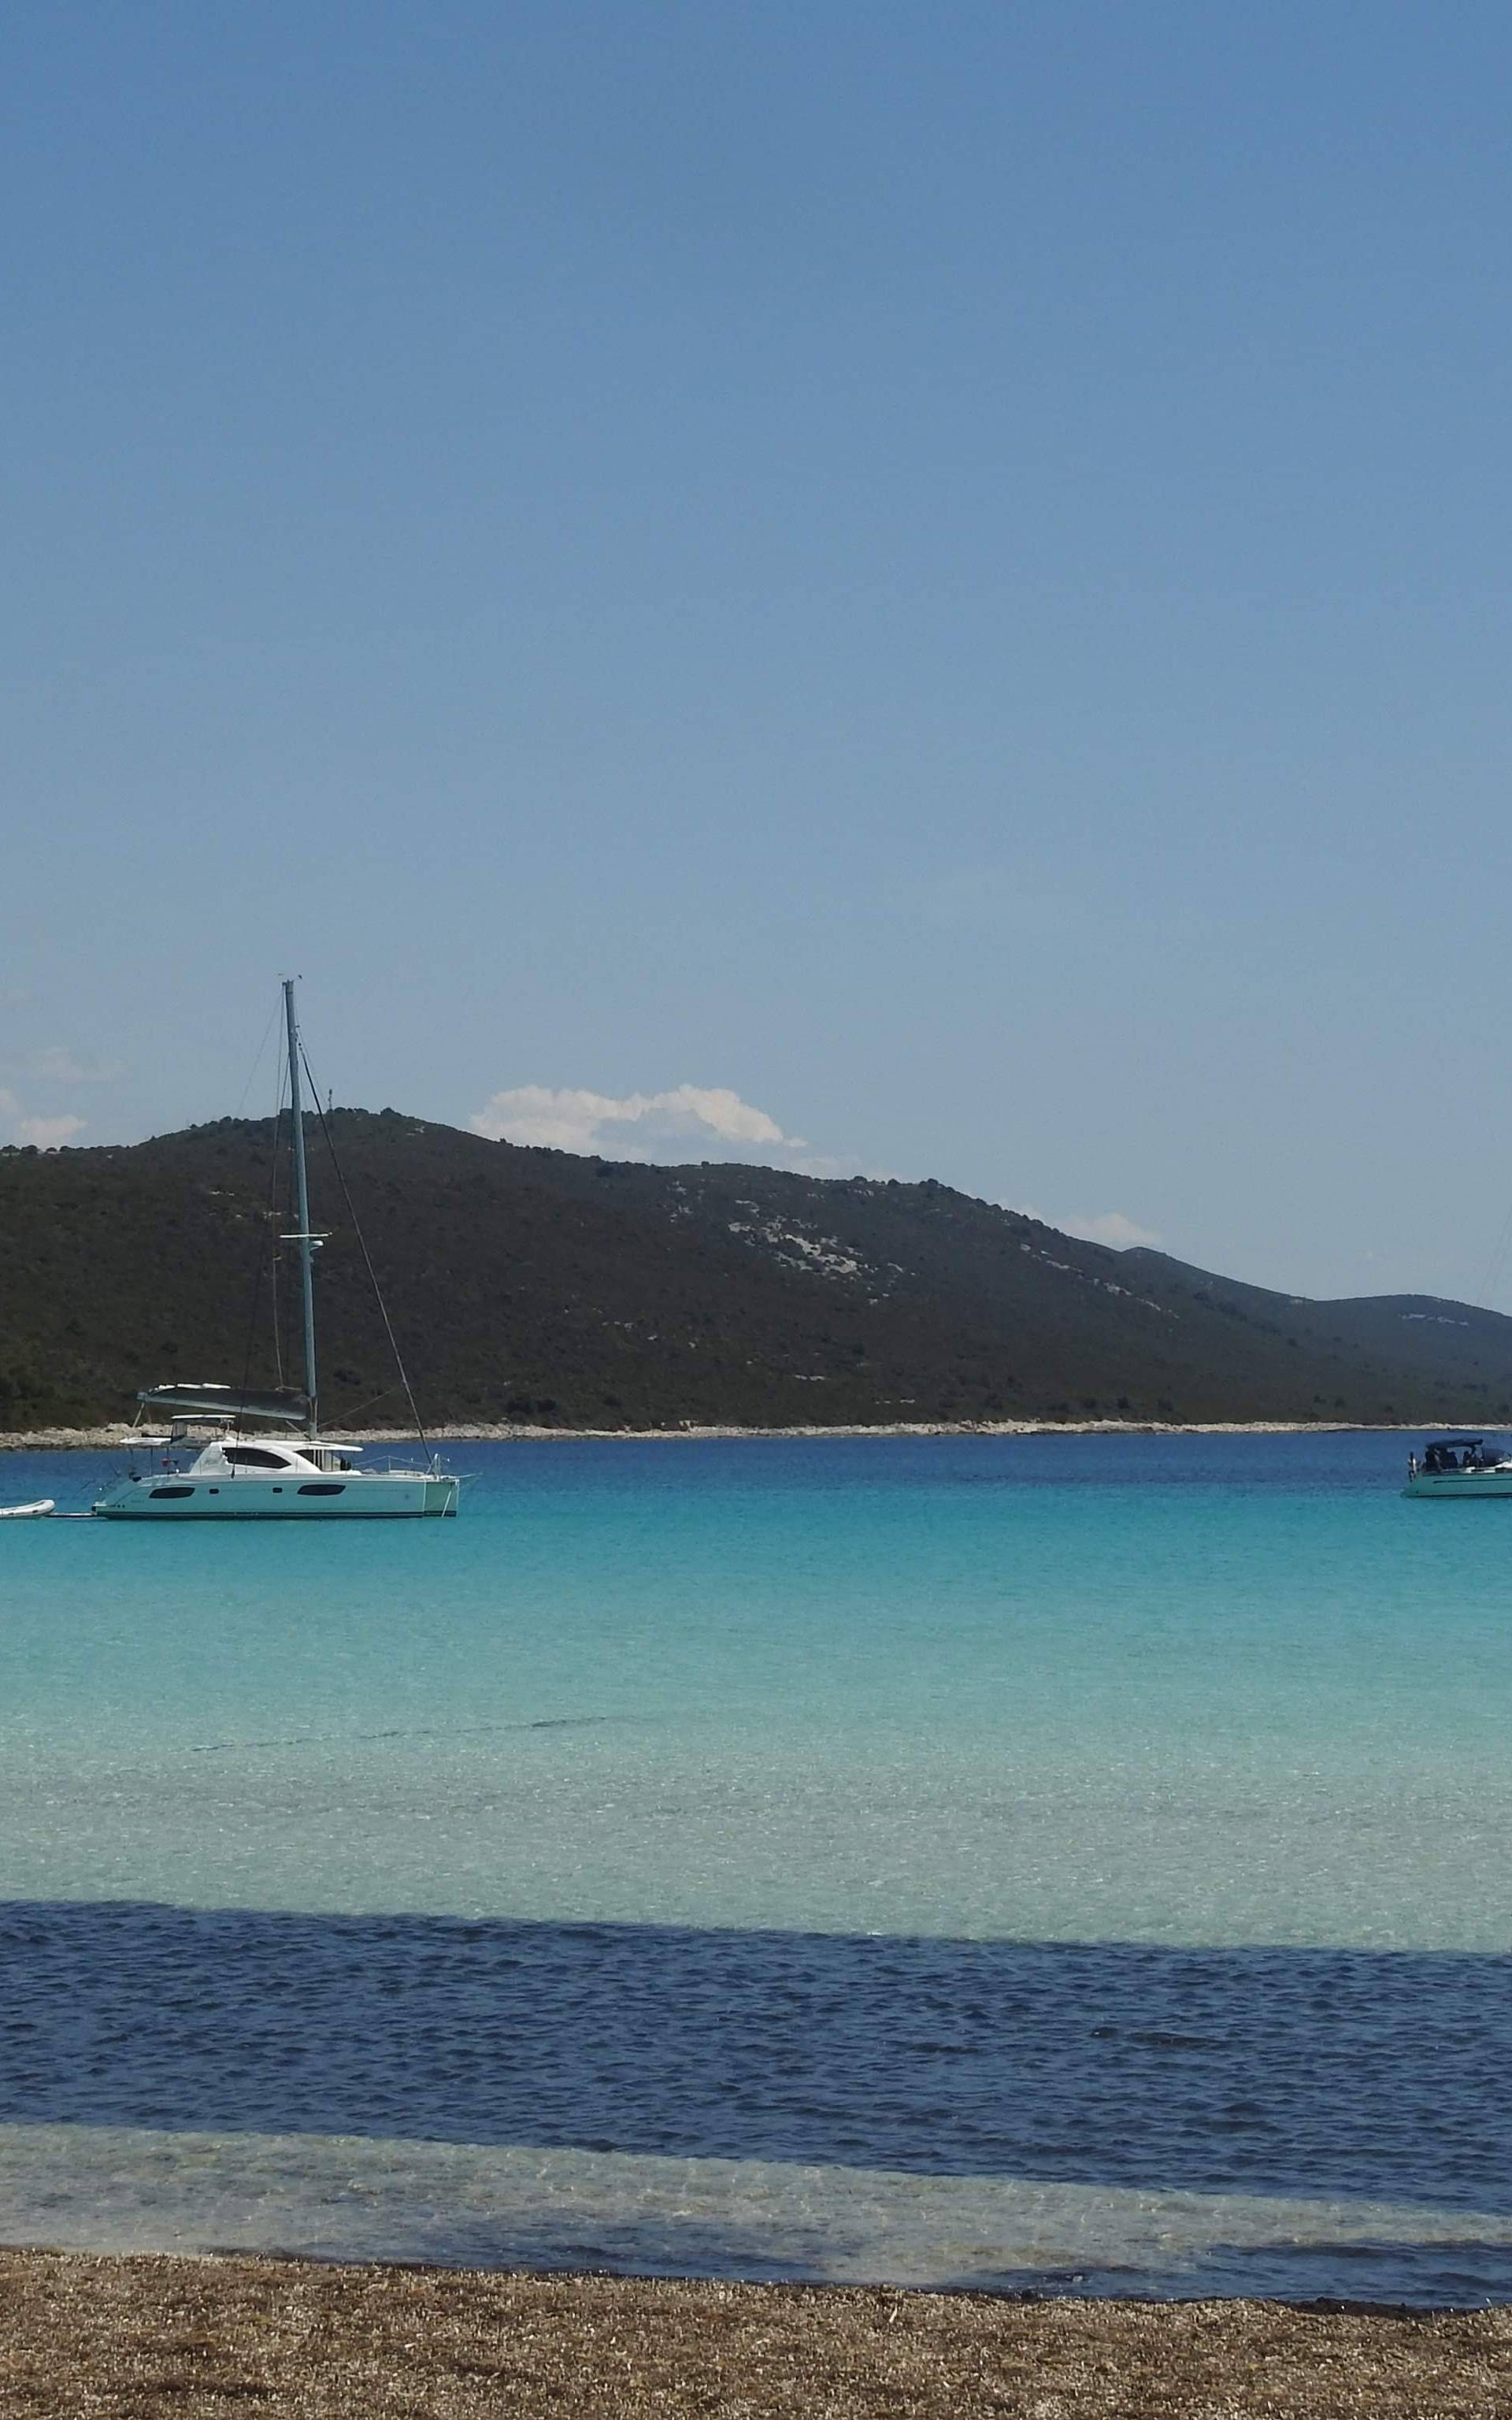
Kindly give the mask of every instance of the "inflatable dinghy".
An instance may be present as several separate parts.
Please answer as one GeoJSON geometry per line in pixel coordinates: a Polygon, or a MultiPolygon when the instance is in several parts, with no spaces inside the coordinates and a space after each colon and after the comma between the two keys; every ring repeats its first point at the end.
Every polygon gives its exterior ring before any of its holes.
{"type": "Polygon", "coordinates": [[[41,1499],[31,1503],[10,1507],[0,1507],[0,1519],[11,1519],[39,1517],[51,1514],[54,1512],[54,1499],[41,1499]]]}

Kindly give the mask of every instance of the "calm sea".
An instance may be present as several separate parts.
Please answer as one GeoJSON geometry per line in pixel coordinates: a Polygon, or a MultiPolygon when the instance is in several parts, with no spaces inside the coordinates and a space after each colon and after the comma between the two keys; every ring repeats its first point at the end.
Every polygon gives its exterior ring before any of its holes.
{"type": "MultiPolygon", "coordinates": [[[[1239,2290],[1450,2302],[1512,2297],[1512,1506],[1402,1501],[1403,1439],[874,1439],[455,1448],[473,1479],[458,1523],[248,1528],[31,1523],[0,1529],[0,2238],[102,2246],[252,2246],[427,2258],[1165,2293],[1239,2290]]],[[[86,1504],[111,1456],[3,1456],[0,1499],[86,1504]]]]}

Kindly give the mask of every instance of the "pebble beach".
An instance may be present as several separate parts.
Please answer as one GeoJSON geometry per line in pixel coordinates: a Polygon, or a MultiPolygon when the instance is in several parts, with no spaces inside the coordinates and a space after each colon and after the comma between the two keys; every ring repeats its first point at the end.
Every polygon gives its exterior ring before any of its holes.
{"type": "Polygon", "coordinates": [[[1294,2420],[1492,2419],[1512,2410],[1512,2310],[1422,2313],[1294,2307],[1260,2303],[1027,2302],[976,2295],[314,2264],[270,2260],[93,2256],[23,2250],[0,2255],[0,2411],[18,2419],[216,2420],[240,2409],[285,2420],[483,2420],[514,2413],[641,2420],[717,2412],[747,2420],[802,2413],[809,2420],[972,2420],[980,2413],[1057,2420],[1109,2414],[1120,2420],[1294,2420]]]}

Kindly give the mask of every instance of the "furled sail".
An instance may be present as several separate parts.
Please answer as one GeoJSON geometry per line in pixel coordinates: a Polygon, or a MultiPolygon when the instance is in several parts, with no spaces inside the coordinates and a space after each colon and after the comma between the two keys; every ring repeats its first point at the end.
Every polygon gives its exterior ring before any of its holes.
{"type": "Polygon", "coordinates": [[[170,1382],[137,1391],[137,1402],[149,1410],[180,1418],[301,1425],[309,1419],[309,1399],[302,1390],[288,1388],[241,1388],[220,1383],[170,1382]]]}

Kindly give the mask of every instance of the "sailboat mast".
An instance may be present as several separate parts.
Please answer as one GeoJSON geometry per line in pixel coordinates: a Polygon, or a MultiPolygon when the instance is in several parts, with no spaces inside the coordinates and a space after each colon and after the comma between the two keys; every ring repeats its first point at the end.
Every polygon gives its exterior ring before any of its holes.
{"type": "Polygon", "coordinates": [[[298,1233],[289,1238],[299,1245],[302,1296],[304,1384],[308,1404],[307,1433],[312,1438],[318,1434],[313,1277],[313,1252],[316,1241],[310,1228],[301,1086],[301,1049],[293,978],[284,979],[289,1071],[292,1148],[298,1233]]]}

